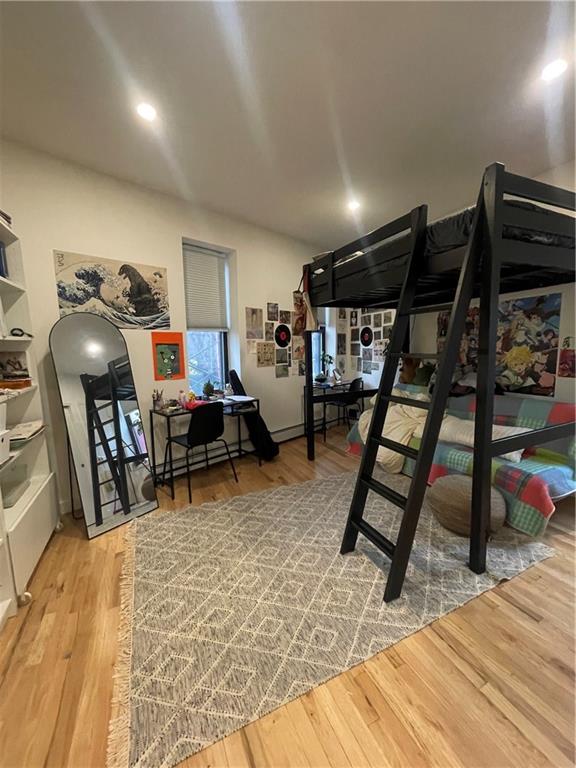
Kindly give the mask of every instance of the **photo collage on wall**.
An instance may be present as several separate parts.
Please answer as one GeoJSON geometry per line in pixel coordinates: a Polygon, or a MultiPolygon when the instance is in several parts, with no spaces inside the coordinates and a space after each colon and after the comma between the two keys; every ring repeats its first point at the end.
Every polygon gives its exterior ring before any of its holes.
{"type": "Polygon", "coordinates": [[[350,310],[350,354],[355,360],[353,368],[357,373],[370,374],[378,372],[384,362],[386,350],[390,339],[395,312],[394,310],[371,310],[367,307],[360,310],[350,310]]]}
{"type": "MultiPolygon", "coordinates": [[[[557,376],[569,376],[574,369],[574,339],[568,336],[564,339],[560,353],[560,367],[558,367],[559,357],[561,294],[553,293],[544,295],[501,301],[498,310],[498,322],[496,348],[496,381],[506,391],[542,396],[554,396],[557,376]]],[[[471,307],[468,312],[465,331],[462,337],[458,362],[463,375],[477,370],[479,329],[479,307],[471,307]]],[[[450,312],[441,312],[438,316],[437,351],[442,352],[446,337],[450,312]]]]}
{"type": "Polygon", "coordinates": [[[306,308],[302,294],[297,290],[293,294],[293,309],[281,309],[277,302],[267,302],[266,309],[250,307],[245,307],[246,325],[246,341],[248,354],[256,354],[256,363],[259,368],[274,367],[276,378],[286,378],[292,375],[304,376],[304,339],[303,334],[306,327],[306,308]]]}

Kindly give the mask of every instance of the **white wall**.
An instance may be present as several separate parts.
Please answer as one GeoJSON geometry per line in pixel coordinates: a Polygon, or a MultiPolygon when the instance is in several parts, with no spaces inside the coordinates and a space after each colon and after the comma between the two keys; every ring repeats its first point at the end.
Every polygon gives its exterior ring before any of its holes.
{"type": "MultiPolygon", "coordinates": [[[[315,251],[313,246],[194,206],[183,201],[70,164],[10,142],[4,142],[1,148],[0,207],[13,215],[14,228],[21,238],[26,283],[29,291],[35,347],[55,440],[61,496],[67,493],[64,427],[49,355],[48,338],[51,327],[59,318],[52,253],[54,249],[120,260],[168,267],[171,330],[185,331],[182,259],[182,238],[188,238],[232,249],[232,363],[237,367],[248,392],[261,398],[261,409],[270,429],[281,437],[302,432],[303,413],[302,398],[303,376],[276,380],[274,368],[257,369],[255,356],[246,354],[244,306],[265,307],[268,300],[278,302],[282,308],[292,308],[292,291],[298,287],[304,263],[310,260],[315,251]]],[[[125,331],[145,425],[152,391],[158,384],[153,378],[150,331],[125,331]]],[[[163,382],[166,396],[176,396],[184,381],[163,382]]]]}

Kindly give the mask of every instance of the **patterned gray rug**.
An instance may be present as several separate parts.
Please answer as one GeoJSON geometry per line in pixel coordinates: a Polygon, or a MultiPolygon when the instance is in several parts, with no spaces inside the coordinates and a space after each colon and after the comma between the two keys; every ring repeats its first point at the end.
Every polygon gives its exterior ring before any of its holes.
{"type": "MultiPolygon", "coordinates": [[[[361,536],[355,553],[341,557],[339,547],[356,475],[344,474],[299,485],[286,486],[171,513],[154,514],[134,521],[134,575],[127,574],[123,589],[123,652],[119,663],[109,750],[109,766],[168,767],[371,656],[551,554],[553,549],[504,528],[489,548],[488,572],[478,577],[466,567],[468,541],[444,530],[425,507],[422,515],[402,597],[389,605],[382,602],[388,560],[361,536]]],[[[395,539],[400,514],[396,507],[370,493],[367,519],[390,538],[395,539]]],[[[408,478],[388,475],[386,483],[406,492],[408,478]]]]}

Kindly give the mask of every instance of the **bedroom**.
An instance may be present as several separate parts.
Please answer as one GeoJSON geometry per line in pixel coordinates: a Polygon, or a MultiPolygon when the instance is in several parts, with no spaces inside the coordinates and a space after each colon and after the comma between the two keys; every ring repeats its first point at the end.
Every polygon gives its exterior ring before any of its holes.
{"type": "Polygon", "coordinates": [[[574,399],[574,6],[566,3],[4,3],[0,6],[2,75],[0,344],[5,425],[36,430],[2,437],[9,452],[0,467],[0,762],[9,766],[342,765],[571,765],[574,758],[573,649],[574,399]],[[371,491],[356,527],[356,549],[340,554],[361,463],[388,433],[371,432],[372,398],[391,376],[389,418],[408,419],[424,403],[400,448],[400,467],[375,466],[389,497],[371,491]],[[408,520],[418,522],[395,599],[383,600],[400,518],[394,503],[413,487],[408,520]],[[486,486],[491,464],[482,450],[492,439],[514,441],[503,453],[522,453],[506,466],[495,454],[499,475],[486,486]],[[487,242],[499,244],[502,285],[485,284],[487,242]],[[505,394],[482,397],[486,359],[505,394]],[[461,295],[460,334],[450,330],[459,278],[471,285],[461,295]],[[555,441],[523,446],[527,430],[551,428],[555,441]],[[411,285],[415,304],[435,307],[401,322],[411,285]],[[503,206],[507,184],[532,207],[503,206]],[[456,443],[444,436],[446,416],[456,420],[456,443]],[[483,296],[489,326],[480,328],[476,311],[483,296]],[[433,242],[435,222],[447,219],[451,228],[433,242]],[[454,515],[465,518],[466,536],[454,532],[454,515]],[[464,228],[452,226],[479,199],[464,228]],[[479,567],[468,569],[470,541],[479,567]]]}

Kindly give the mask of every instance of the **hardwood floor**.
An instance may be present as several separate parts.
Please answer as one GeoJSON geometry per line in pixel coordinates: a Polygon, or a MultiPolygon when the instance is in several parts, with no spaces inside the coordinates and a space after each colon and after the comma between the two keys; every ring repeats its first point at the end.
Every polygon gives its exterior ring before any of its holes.
{"type": "MultiPolygon", "coordinates": [[[[204,767],[363,766],[457,766],[490,768],[574,765],[574,506],[568,501],[556,512],[545,539],[557,549],[557,555],[437,621],[432,625],[185,761],[186,768],[204,767]]],[[[53,537],[30,584],[33,601],[10,620],[0,637],[0,765],[4,768],[97,768],[104,767],[118,617],[118,587],[123,558],[124,534],[122,527],[88,543],[80,526],[69,519],[63,532],[53,537]]],[[[343,433],[332,429],[327,445],[317,442],[317,462],[307,463],[303,439],[282,444],[280,458],[259,468],[251,457],[238,462],[239,485],[231,479],[229,467],[222,465],[194,473],[194,504],[284,484],[301,482],[355,468],[358,463],[343,452],[343,433]]],[[[185,482],[180,480],[176,507],[186,502],[185,482]]],[[[173,503],[160,492],[162,508],[169,512],[173,503]]]]}

